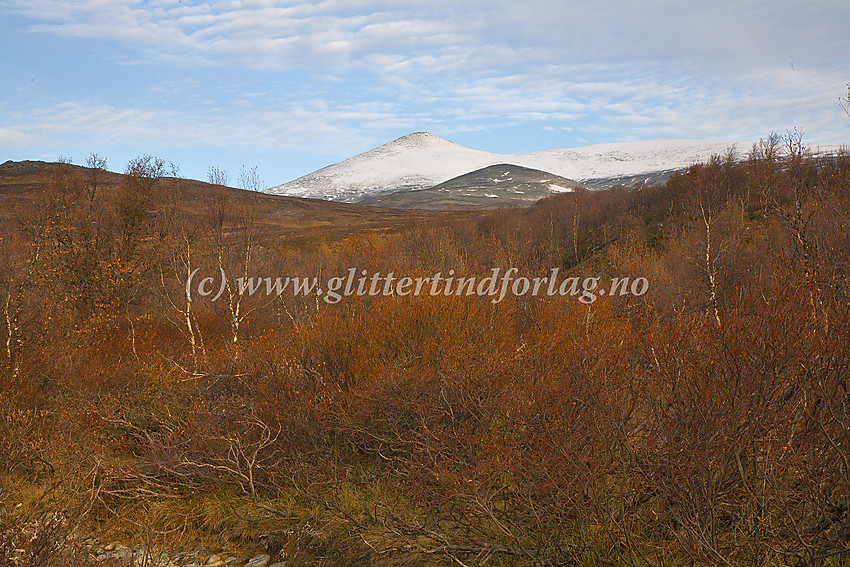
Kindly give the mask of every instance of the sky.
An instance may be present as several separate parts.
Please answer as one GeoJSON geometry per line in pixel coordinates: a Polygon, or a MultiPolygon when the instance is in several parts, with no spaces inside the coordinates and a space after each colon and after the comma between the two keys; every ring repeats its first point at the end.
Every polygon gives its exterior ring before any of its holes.
{"type": "Polygon", "coordinates": [[[850,83],[850,0],[522,0],[330,0],[310,3],[267,0],[0,0],[0,161],[69,159],[80,165],[93,153],[107,159],[109,170],[122,171],[131,158],[148,154],[175,163],[183,177],[206,180],[211,166],[226,171],[231,185],[237,186],[240,171],[255,168],[264,186],[278,185],[412,132],[427,131],[467,147],[501,153],[521,153],[613,142],[664,139],[755,140],[797,128],[810,144],[840,144],[850,141],[850,120],[839,104],[850,83]]]}

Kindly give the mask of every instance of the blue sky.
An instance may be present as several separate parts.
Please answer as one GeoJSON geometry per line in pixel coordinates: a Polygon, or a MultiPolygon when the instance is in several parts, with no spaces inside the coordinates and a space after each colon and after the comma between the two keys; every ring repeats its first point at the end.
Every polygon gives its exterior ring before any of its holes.
{"type": "Polygon", "coordinates": [[[256,168],[265,186],[280,184],[413,131],[428,131],[467,147],[503,153],[518,153],[610,142],[676,138],[751,140],[798,127],[810,144],[850,142],[850,121],[838,104],[850,81],[850,2],[844,0],[783,1],[669,0],[428,0],[416,3],[385,0],[331,0],[309,3],[262,0],[192,2],[188,0],[0,0],[0,160],[69,158],[80,165],[91,152],[107,158],[110,170],[122,171],[129,159],[146,153],[175,162],[183,176],[205,180],[209,166],[225,169],[234,185],[241,167],[256,168]]]}

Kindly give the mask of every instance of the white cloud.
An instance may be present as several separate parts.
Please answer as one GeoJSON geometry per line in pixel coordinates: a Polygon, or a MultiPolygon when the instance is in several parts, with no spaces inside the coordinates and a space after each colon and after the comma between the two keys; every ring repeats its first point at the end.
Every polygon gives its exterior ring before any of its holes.
{"type": "MultiPolygon", "coordinates": [[[[535,0],[523,2],[467,0],[461,3],[435,0],[422,4],[355,0],[306,3],[212,1],[207,3],[127,0],[8,0],[6,10],[40,22],[30,28],[36,32],[115,40],[169,57],[201,57],[213,63],[247,65],[264,70],[280,70],[303,66],[327,68],[361,62],[377,54],[395,54],[406,60],[430,63],[426,56],[434,57],[442,70],[469,71],[510,66],[603,61],[637,63],[667,61],[678,67],[698,65],[716,72],[739,74],[765,65],[788,64],[795,59],[801,66],[826,61],[839,65],[846,50],[846,23],[850,18],[850,5],[844,0],[830,0],[801,4],[797,0],[704,2],[605,0],[595,2],[535,0]]],[[[397,71],[398,61],[380,71],[397,71]]]]}
{"type": "Polygon", "coordinates": [[[0,128],[0,147],[30,147],[32,143],[32,136],[13,128],[0,128]]]}
{"type": "MultiPolygon", "coordinates": [[[[752,138],[799,125],[818,143],[846,140],[848,125],[836,102],[848,82],[846,21],[850,21],[850,3],[840,0],[801,3],[797,0],[755,1],[606,0],[586,1],[431,0],[425,4],[390,0],[327,0],[323,2],[256,0],[213,0],[203,3],[174,0],[5,0],[0,11],[28,19],[30,32],[90,39],[120,45],[130,57],[185,71],[188,81],[178,87],[208,104],[204,110],[184,104],[159,108],[152,102],[105,102],[94,95],[62,104],[36,103],[0,118],[0,147],[84,139],[190,148],[263,148],[280,151],[315,148],[336,153],[358,150],[405,130],[432,128],[441,132],[466,132],[529,125],[601,141],[669,137],[752,138]],[[223,69],[218,95],[194,73],[200,66],[223,69]],[[251,69],[257,85],[227,85],[227,71],[251,69]]],[[[162,92],[172,88],[163,83],[150,88],[162,92]]]]}
{"type": "Polygon", "coordinates": [[[369,124],[377,123],[399,127],[412,126],[409,122],[399,120],[390,105],[362,103],[348,106],[335,105],[327,101],[292,102],[286,108],[247,111],[235,113],[226,112],[154,111],[131,107],[119,108],[107,105],[68,103],[16,113],[6,118],[7,125],[0,124],[0,147],[8,147],[25,142],[30,145],[38,144],[59,147],[63,145],[94,146],[104,144],[125,145],[132,142],[139,147],[193,148],[211,148],[258,151],[262,150],[301,151],[311,148],[321,150],[328,139],[334,139],[339,147],[358,148],[368,140],[369,124]]]}
{"type": "Polygon", "coordinates": [[[366,71],[380,80],[417,77],[498,77],[541,66],[556,74],[572,65],[630,66],[627,77],[663,66],[667,74],[708,74],[721,81],[751,77],[753,72],[790,68],[791,64],[821,73],[846,73],[846,22],[850,20],[850,2],[833,0],[802,4],[795,0],[758,1],[748,0],[704,2],[605,0],[595,2],[532,0],[520,3],[506,0],[453,2],[436,0],[421,5],[375,0],[335,0],[313,3],[211,1],[207,3],[129,0],[8,0],[5,10],[31,18],[33,32],[117,41],[159,60],[245,67],[268,72],[297,69],[318,72],[366,71]]]}

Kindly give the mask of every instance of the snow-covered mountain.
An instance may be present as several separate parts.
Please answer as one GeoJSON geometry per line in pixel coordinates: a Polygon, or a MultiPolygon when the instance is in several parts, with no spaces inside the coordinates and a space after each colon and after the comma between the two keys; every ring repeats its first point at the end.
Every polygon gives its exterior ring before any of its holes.
{"type": "Polygon", "coordinates": [[[424,189],[458,176],[487,166],[505,162],[499,154],[466,148],[425,132],[418,132],[403,137],[343,161],[333,164],[288,183],[267,189],[267,193],[350,202],[356,202],[365,197],[403,190],[424,189]]]}
{"type": "Polygon", "coordinates": [[[524,154],[499,154],[467,148],[425,132],[417,132],[403,137],[290,182],[267,189],[267,193],[349,202],[357,202],[370,197],[405,190],[425,189],[467,173],[497,164],[511,164],[539,170],[577,181],[619,178],[679,169],[709,159],[712,154],[723,154],[733,146],[741,156],[750,150],[752,143],[741,142],[693,140],[663,140],[604,144],[572,149],[549,150],[524,154]]]}

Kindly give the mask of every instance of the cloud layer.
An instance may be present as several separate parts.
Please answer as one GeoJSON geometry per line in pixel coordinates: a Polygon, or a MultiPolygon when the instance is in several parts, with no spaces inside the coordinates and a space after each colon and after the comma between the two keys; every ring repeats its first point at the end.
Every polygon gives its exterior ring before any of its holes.
{"type": "Polygon", "coordinates": [[[1,41],[10,53],[25,43],[29,57],[5,62],[3,72],[20,80],[0,89],[6,107],[0,106],[0,149],[17,147],[47,154],[63,144],[73,147],[95,140],[117,145],[144,144],[140,151],[214,148],[260,154],[293,151],[344,156],[414,129],[428,129],[481,149],[513,153],[597,142],[657,138],[754,139],[776,130],[800,126],[813,142],[845,142],[849,129],[837,101],[850,77],[845,63],[850,5],[844,0],[811,3],[738,1],[703,2],[602,0],[595,2],[436,0],[418,4],[386,0],[332,0],[310,3],[263,0],[192,2],[181,0],[6,0],[0,7],[6,18],[1,41]],[[54,84],[32,90],[22,79],[49,57],[36,40],[70,51],[81,49],[80,66],[89,66],[91,79],[64,90],[54,84]]]}

